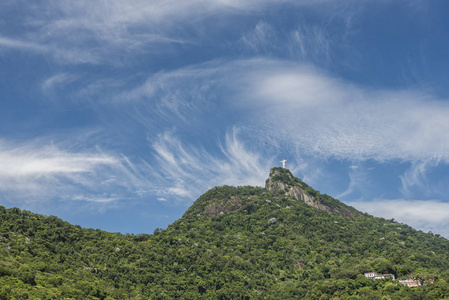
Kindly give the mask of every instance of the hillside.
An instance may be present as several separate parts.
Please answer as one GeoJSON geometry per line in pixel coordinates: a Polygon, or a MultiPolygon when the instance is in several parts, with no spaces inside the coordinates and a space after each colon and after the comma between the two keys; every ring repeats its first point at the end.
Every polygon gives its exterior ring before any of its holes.
{"type": "Polygon", "coordinates": [[[195,201],[182,217],[164,230],[157,229],[153,234],[124,235],[74,226],[53,216],[48,217],[17,209],[0,208],[0,299],[177,299],[420,299],[443,299],[449,295],[449,241],[438,236],[418,231],[406,225],[365,214],[315,190],[285,169],[273,168],[264,188],[247,186],[239,187],[224,186],[212,188],[195,201]],[[365,278],[363,274],[370,271],[394,274],[396,278],[415,277],[427,285],[410,288],[388,279],[374,281],[365,278]]]}

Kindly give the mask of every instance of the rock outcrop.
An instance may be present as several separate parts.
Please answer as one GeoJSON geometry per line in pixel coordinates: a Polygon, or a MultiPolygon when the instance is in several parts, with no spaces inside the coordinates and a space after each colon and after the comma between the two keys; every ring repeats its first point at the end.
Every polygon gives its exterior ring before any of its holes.
{"type": "Polygon", "coordinates": [[[282,171],[284,170],[280,168],[272,168],[270,172],[269,178],[267,180],[265,186],[266,189],[274,193],[277,193],[284,192],[288,191],[288,182],[292,180],[293,176],[287,169],[283,169],[286,171],[282,171]]]}
{"type": "Polygon", "coordinates": [[[342,208],[337,208],[325,205],[321,203],[319,199],[311,194],[320,194],[311,188],[306,184],[292,174],[288,169],[282,168],[271,168],[270,175],[266,182],[265,188],[273,193],[280,193],[291,196],[298,201],[302,201],[308,205],[316,208],[330,213],[337,212],[344,216],[351,216],[352,214],[348,209],[342,208]],[[305,189],[309,190],[308,194],[305,189]]]}
{"type": "Polygon", "coordinates": [[[239,197],[235,196],[233,196],[229,198],[220,203],[212,203],[205,207],[204,213],[205,213],[210,216],[218,216],[218,215],[234,211],[241,207],[242,205],[242,201],[239,197]]]}

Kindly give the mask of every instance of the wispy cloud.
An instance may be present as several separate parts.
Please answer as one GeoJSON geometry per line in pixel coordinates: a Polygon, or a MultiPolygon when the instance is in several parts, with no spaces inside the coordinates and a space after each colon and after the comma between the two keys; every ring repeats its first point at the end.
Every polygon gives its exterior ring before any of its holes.
{"type": "Polygon", "coordinates": [[[438,186],[441,180],[439,176],[435,176],[431,173],[440,165],[447,165],[447,160],[444,164],[437,158],[434,159],[430,158],[429,159],[412,162],[410,166],[403,174],[399,176],[402,184],[400,190],[404,197],[409,198],[416,197],[416,194],[426,198],[438,196],[443,196],[440,193],[444,195],[447,194],[445,190],[438,186]],[[441,193],[439,190],[445,191],[441,193]]]}
{"type": "Polygon", "coordinates": [[[6,177],[12,176],[17,177],[50,176],[54,174],[70,174],[87,172],[91,172],[96,167],[100,165],[110,165],[116,163],[116,160],[110,156],[97,154],[95,155],[79,154],[63,151],[52,145],[38,149],[30,147],[11,147],[2,142],[0,156],[2,162],[0,175],[6,177]]]}
{"type": "Polygon", "coordinates": [[[256,54],[269,54],[270,52],[278,47],[277,36],[272,26],[264,21],[259,21],[261,22],[257,23],[253,31],[247,33],[242,35],[240,42],[252,52],[256,54]]]}
{"type": "Polygon", "coordinates": [[[329,34],[321,28],[316,26],[310,27],[301,26],[291,32],[289,36],[288,50],[291,57],[312,62],[315,62],[321,65],[330,63],[332,59],[331,56],[331,44],[335,39],[328,36],[329,34]]]}
{"type": "Polygon", "coordinates": [[[215,61],[170,72],[165,72],[151,78],[143,85],[120,95],[121,99],[143,103],[152,106],[152,111],[175,116],[179,119],[187,118],[193,111],[199,113],[225,106],[230,111],[245,112],[245,121],[235,120],[245,126],[245,131],[254,138],[259,138],[261,144],[286,147],[291,151],[324,158],[337,158],[358,161],[372,159],[379,161],[398,159],[405,161],[415,161],[433,159],[449,160],[449,123],[446,117],[449,113],[449,104],[425,90],[376,90],[339,79],[311,66],[276,60],[255,59],[236,61],[215,61]]]}
{"type": "MultiPolygon", "coordinates": [[[[252,30],[244,33],[241,37],[238,44],[242,49],[254,54],[266,57],[287,59],[298,62],[305,62],[330,69],[347,64],[346,60],[341,57],[337,58],[336,54],[343,51],[350,57],[353,65],[357,54],[348,45],[347,36],[351,34],[352,28],[352,23],[337,22],[340,30],[331,29],[325,27],[320,24],[302,24],[289,27],[285,25],[277,27],[265,21],[259,21],[252,30]]],[[[339,19],[350,18],[346,16],[339,16],[339,19]]],[[[339,13],[335,12],[336,16],[339,13]]],[[[347,14],[351,15],[348,11],[347,14]]]]}
{"type": "Polygon", "coordinates": [[[89,151],[82,151],[71,149],[38,140],[24,144],[19,144],[1,140],[0,145],[0,193],[6,196],[5,200],[16,204],[23,203],[45,203],[55,198],[65,201],[72,200],[81,200],[91,202],[100,202],[104,203],[128,197],[137,182],[120,157],[101,152],[97,149],[89,151]],[[124,195],[114,194],[118,192],[124,195]]]}
{"type": "Polygon", "coordinates": [[[73,47],[48,43],[40,40],[40,38],[35,38],[36,42],[33,39],[17,37],[13,39],[6,37],[0,37],[0,49],[2,48],[12,50],[16,50],[25,51],[40,55],[48,55],[54,57],[57,61],[73,63],[75,64],[82,63],[90,63],[95,64],[99,63],[101,59],[101,55],[96,53],[93,51],[78,51],[73,49],[73,47]]]}
{"type": "Polygon", "coordinates": [[[101,196],[97,197],[81,196],[75,196],[70,199],[75,200],[77,200],[90,202],[101,203],[107,203],[114,202],[120,200],[124,200],[120,197],[108,196],[106,195],[102,197],[101,196]]]}
{"type": "MultiPolygon", "coordinates": [[[[189,33],[189,26],[195,27],[209,17],[230,15],[249,14],[262,10],[274,4],[270,0],[257,1],[250,0],[244,1],[223,1],[187,0],[183,1],[163,0],[150,1],[136,0],[125,1],[119,0],[93,2],[85,0],[76,1],[65,1],[49,2],[32,5],[25,1],[18,1],[14,4],[0,4],[0,9],[6,19],[9,11],[21,12],[14,21],[20,24],[21,31],[16,32],[15,38],[0,38],[0,46],[43,53],[53,56],[57,61],[77,64],[82,63],[97,64],[106,62],[111,63],[118,63],[123,56],[141,54],[164,52],[169,45],[195,42],[198,31],[189,33]],[[16,5],[20,10],[14,9],[16,5]]],[[[302,1],[283,0],[276,3],[283,4],[314,6],[330,2],[329,0],[317,1],[306,0],[302,1]]]]}
{"type": "Polygon", "coordinates": [[[48,49],[45,47],[35,43],[18,40],[0,36],[0,48],[7,48],[23,50],[29,50],[42,53],[47,52],[48,49]]]}
{"type": "Polygon", "coordinates": [[[32,208],[55,200],[68,202],[78,201],[100,209],[126,201],[140,201],[144,199],[162,201],[188,202],[194,200],[208,189],[218,185],[263,185],[273,161],[264,159],[256,152],[249,150],[237,135],[239,130],[235,129],[226,135],[223,141],[215,145],[216,149],[211,152],[200,145],[183,142],[172,132],[163,132],[150,146],[154,154],[148,160],[132,159],[126,156],[102,152],[98,149],[82,150],[46,143],[41,140],[33,143],[19,144],[3,140],[0,144],[0,194],[16,205],[23,203],[32,208]],[[218,150],[218,155],[214,154],[218,150]]]}
{"type": "Polygon", "coordinates": [[[259,154],[248,149],[245,145],[238,137],[238,130],[234,129],[233,131],[227,134],[224,141],[220,147],[221,152],[220,155],[212,155],[201,146],[186,145],[174,136],[173,132],[166,132],[160,135],[153,145],[156,160],[155,163],[157,167],[153,173],[159,184],[156,188],[157,192],[163,197],[174,196],[185,198],[192,200],[202,194],[208,189],[218,185],[246,185],[263,186],[273,162],[270,160],[263,160],[259,154]]]}
{"type": "Polygon", "coordinates": [[[214,105],[209,99],[216,97],[213,91],[213,81],[217,79],[219,69],[206,64],[198,68],[194,67],[189,67],[168,72],[160,72],[149,77],[144,84],[128,90],[122,89],[121,93],[112,97],[113,103],[119,105],[139,107],[133,112],[134,118],[149,127],[153,127],[154,120],[148,115],[157,115],[158,122],[166,121],[171,124],[175,124],[179,122],[192,122],[195,118],[191,117],[205,111],[209,106],[214,105]]]}
{"type": "Polygon", "coordinates": [[[375,159],[381,161],[390,159],[419,160],[434,158],[449,160],[449,123],[444,116],[449,112],[449,105],[437,97],[420,90],[381,90],[373,91],[369,88],[359,86],[337,79],[306,66],[287,66],[281,62],[262,62],[258,61],[259,65],[246,74],[242,84],[247,84],[248,89],[242,88],[240,92],[246,92],[244,102],[256,112],[255,127],[263,127],[263,139],[270,139],[288,145],[292,148],[299,147],[309,154],[355,160],[375,159]],[[264,69],[258,68],[264,64],[264,69]]]}
{"type": "Polygon", "coordinates": [[[44,92],[48,92],[54,88],[56,87],[61,88],[65,86],[65,85],[75,81],[78,77],[76,75],[64,73],[59,73],[57,74],[52,76],[44,80],[42,84],[42,89],[44,92]]]}
{"type": "MultiPolygon", "coordinates": [[[[365,169],[357,165],[352,165],[351,167],[350,165],[349,176],[350,181],[346,190],[340,194],[335,196],[336,198],[340,199],[352,194],[353,193],[358,190],[362,189],[362,191],[366,191],[370,189],[369,188],[370,183],[368,177],[369,179],[369,177],[365,169]]],[[[366,196],[364,192],[362,194],[366,196]]]]}
{"type": "Polygon", "coordinates": [[[447,238],[449,238],[449,203],[432,200],[413,200],[395,199],[391,200],[381,199],[377,199],[369,202],[347,202],[347,204],[351,205],[360,210],[365,211],[375,216],[387,218],[388,219],[393,218],[399,222],[408,224],[415,228],[419,229],[425,232],[430,231],[441,234],[447,238]]]}

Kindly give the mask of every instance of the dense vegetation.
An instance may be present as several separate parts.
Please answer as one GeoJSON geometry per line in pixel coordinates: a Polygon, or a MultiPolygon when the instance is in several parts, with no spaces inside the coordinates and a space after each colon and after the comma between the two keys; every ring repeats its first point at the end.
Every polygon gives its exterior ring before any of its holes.
{"type": "MultiPolygon", "coordinates": [[[[74,226],[53,216],[48,217],[17,209],[6,209],[0,206],[0,299],[177,299],[379,299],[449,299],[449,241],[436,235],[415,230],[406,225],[361,213],[349,217],[316,209],[283,193],[274,193],[264,188],[223,186],[211,189],[199,198],[180,219],[164,230],[158,229],[152,234],[124,235],[74,226]],[[428,284],[420,287],[410,288],[388,279],[375,281],[364,278],[363,272],[394,273],[398,277],[413,276],[428,284]]],[[[306,185],[302,185],[303,190],[327,205],[343,207],[342,203],[318,192],[306,185]]],[[[275,179],[292,181],[291,176],[275,179]]],[[[289,184],[306,184],[298,181],[289,184]]]]}

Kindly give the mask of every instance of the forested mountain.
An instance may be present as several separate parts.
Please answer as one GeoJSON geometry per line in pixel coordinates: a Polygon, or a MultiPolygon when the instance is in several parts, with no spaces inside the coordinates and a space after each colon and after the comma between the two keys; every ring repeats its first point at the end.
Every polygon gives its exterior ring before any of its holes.
{"type": "Polygon", "coordinates": [[[415,230],[407,225],[365,214],[315,190],[283,168],[273,168],[265,187],[215,187],[203,194],[186,212],[183,217],[164,230],[158,229],[152,234],[124,235],[72,225],[53,216],[48,217],[17,209],[6,209],[0,206],[0,299],[415,299],[449,299],[449,241],[439,236],[415,230]],[[394,274],[396,278],[416,277],[424,286],[410,288],[390,279],[376,280],[366,279],[363,274],[371,271],[394,274]]]}

